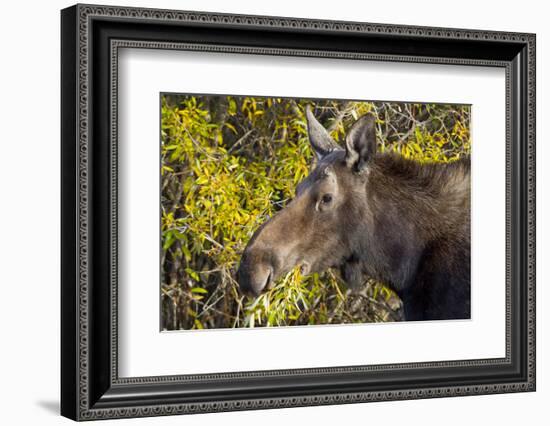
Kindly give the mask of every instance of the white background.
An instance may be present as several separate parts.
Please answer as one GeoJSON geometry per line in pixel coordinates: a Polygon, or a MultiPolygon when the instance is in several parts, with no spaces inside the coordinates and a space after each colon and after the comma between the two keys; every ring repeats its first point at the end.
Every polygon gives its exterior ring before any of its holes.
{"type": "Polygon", "coordinates": [[[119,55],[119,182],[121,198],[119,204],[119,374],[123,377],[210,373],[229,371],[262,370],[505,357],[505,350],[505,85],[504,70],[497,68],[419,64],[381,63],[296,57],[272,57],[260,55],[232,55],[216,53],[124,49],[119,55]],[[282,96],[401,100],[472,104],[472,313],[471,320],[272,328],[213,330],[159,333],[159,263],[158,259],[159,141],[158,103],[160,92],[258,94],[269,96],[282,96]],[[200,351],[200,362],[188,362],[200,351]],[[320,84],[332,80],[330,85],[320,84]]]}
{"type": "MultiPolygon", "coordinates": [[[[1,113],[0,142],[0,188],[2,199],[0,229],[1,273],[0,321],[3,340],[0,355],[0,415],[3,424],[68,424],[68,420],[58,417],[59,373],[59,19],[59,10],[70,2],[53,0],[48,2],[10,2],[3,5],[1,26],[2,62],[0,84],[1,113]]],[[[548,265],[550,236],[548,222],[550,203],[546,188],[550,183],[550,169],[544,166],[545,159],[550,157],[549,131],[543,126],[550,111],[548,91],[550,29],[547,23],[548,12],[540,0],[484,2],[467,0],[451,5],[438,1],[413,2],[402,0],[373,4],[343,0],[332,2],[281,0],[267,2],[231,0],[147,1],[141,0],[105,2],[112,4],[305,17],[532,32],[537,32],[538,158],[538,219],[537,236],[538,270],[537,315],[538,389],[536,393],[320,407],[149,419],[117,420],[122,424],[169,424],[234,425],[297,424],[301,423],[332,424],[353,421],[375,424],[465,425],[488,421],[496,425],[543,424],[548,422],[547,404],[550,399],[550,374],[548,344],[550,338],[549,293],[547,287],[550,270],[548,265]]]]}

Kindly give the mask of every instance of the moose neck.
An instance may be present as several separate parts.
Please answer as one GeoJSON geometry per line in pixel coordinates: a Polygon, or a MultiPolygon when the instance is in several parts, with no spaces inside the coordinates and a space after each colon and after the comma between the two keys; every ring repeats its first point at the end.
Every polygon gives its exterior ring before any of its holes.
{"type": "Polygon", "coordinates": [[[397,290],[407,287],[414,276],[425,250],[434,241],[462,231],[462,223],[469,223],[470,178],[469,161],[461,161],[445,164],[421,164],[393,154],[378,154],[372,163],[367,183],[365,228],[360,243],[360,251],[353,256],[342,269],[342,273],[352,278],[358,273],[358,269],[372,277],[389,283],[397,290]],[[468,217],[464,217],[466,210],[468,217]]]}
{"type": "Polygon", "coordinates": [[[470,192],[470,160],[466,158],[449,163],[421,163],[401,157],[395,154],[381,154],[376,157],[369,177],[367,193],[368,203],[374,217],[382,214],[387,215],[389,210],[399,215],[398,222],[405,221],[414,223],[417,229],[432,233],[436,236],[441,230],[445,231],[446,227],[434,229],[434,224],[438,224],[437,217],[444,217],[447,221],[455,219],[458,214],[462,215],[464,210],[458,209],[464,202],[469,204],[470,192]]]}

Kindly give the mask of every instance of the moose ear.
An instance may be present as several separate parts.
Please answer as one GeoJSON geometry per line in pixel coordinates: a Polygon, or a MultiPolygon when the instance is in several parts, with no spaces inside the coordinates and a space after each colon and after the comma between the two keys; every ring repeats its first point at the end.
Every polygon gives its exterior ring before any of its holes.
{"type": "Polygon", "coordinates": [[[319,160],[331,152],[339,148],[339,146],[335,143],[326,130],[315,117],[311,110],[311,107],[307,104],[306,109],[307,126],[310,143],[319,160]]]}
{"type": "Polygon", "coordinates": [[[376,153],[376,138],[375,117],[372,113],[363,116],[356,121],[351,128],[346,137],[346,164],[355,171],[359,173],[365,170],[369,162],[376,153]]]}

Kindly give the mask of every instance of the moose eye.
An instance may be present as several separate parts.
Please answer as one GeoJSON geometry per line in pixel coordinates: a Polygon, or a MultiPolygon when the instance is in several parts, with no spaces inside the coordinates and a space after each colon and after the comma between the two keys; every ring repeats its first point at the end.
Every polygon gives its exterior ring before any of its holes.
{"type": "Polygon", "coordinates": [[[331,194],[324,194],[321,199],[321,202],[324,204],[328,204],[332,201],[332,197],[333,198],[331,194]]]}

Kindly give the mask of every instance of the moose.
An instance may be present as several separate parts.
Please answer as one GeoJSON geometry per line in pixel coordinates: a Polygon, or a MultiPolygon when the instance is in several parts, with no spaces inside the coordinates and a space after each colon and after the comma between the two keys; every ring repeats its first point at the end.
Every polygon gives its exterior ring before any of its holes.
{"type": "Polygon", "coordinates": [[[467,156],[450,163],[419,163],[395,153],[377,153],[376,119],[369,113],[359,118],[351,127],[345,138],[345,147],[338,146],[308,106],[306,110],[308,137],[317,159],[315,167],[306,178],[297,185],[295,197],[256,230],[244,250],[236,277],[242,293],[257,296],[271,286],[276,279],[299,265],[303,274],[322,272],[330,268],[338,269],[342,279],[350,289],[359,289],[369,277],[387,283],[402,299],[405,320],[470,319],[470,162],[467,156]]]}

